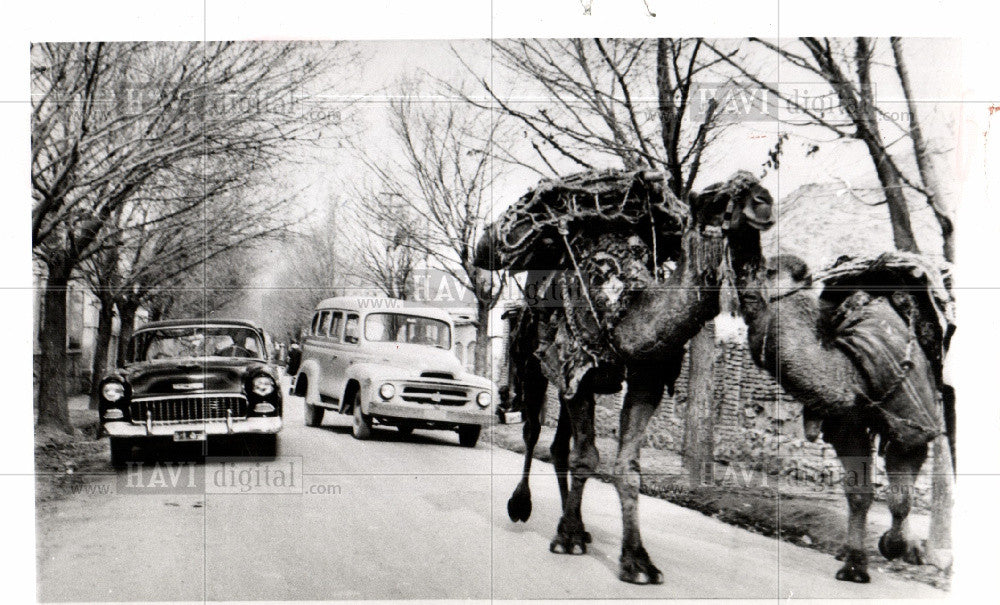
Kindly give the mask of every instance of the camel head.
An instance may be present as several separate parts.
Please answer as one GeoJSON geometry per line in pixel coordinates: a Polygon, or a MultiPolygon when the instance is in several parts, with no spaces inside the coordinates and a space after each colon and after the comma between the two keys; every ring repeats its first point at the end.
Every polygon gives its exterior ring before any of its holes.
{"type": "Polygon", "coordinates": [[[740,284],[739,293],[742,313],[749,323],[769,313],[774,302],[790,294],[809,288],[813,282],[807,264],[797,256],[788,254],[781,254],[766,260],[760,270],[749,276],[740,284]]]}
{"type": "Polygon", "coordinates": [[[702,229],[717,228],[730,239],[749,237],[759,239],[759,233],[768,230],[774,223],[772,211],[774,204],[772,196],[753,175],[745,171],[738,171],[727,181],[711,185],[698,194],[692,193],[690,197],[691,212],[694,226],[702,229]]]}

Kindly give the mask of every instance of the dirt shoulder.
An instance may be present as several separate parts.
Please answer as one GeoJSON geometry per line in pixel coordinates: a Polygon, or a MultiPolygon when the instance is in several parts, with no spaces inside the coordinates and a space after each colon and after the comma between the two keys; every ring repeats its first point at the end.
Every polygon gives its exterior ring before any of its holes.
{"type": "MultiPolygon", "coordinates": [[[[786,486],[758,473],[751,476],[736,473],[724,465],[716,465],[713,484],[692,486],[677,453],[651,448],[642,448],[642,493],[696,510],[725,522],[745,529],[834,555],[838,554],[845,540],[846,506],[841,490],[811,489],[806,485],[786,486]]],[[[884,503],[875,502],[869,515],[868,550],[871,571],[894,574],[947,590],[950,585],[950,574],[929,565],[916,566],[900,561],[887,561],[876,549],[877,538],[889,527],[890,517],[884,503]]],[[[509,450],[523,454],[522,425],[498,425],[493,432],[494,444],[509,450]]],[[[601,456],[598,472],[601,481],[610,482],[617,444],[614,439],[599,437],[596,443],[601,456]]],[[[534,458],[551,463],[548,447],[555,432],[551,427],[543,427],[534,458]]],[[[926,535],[927,512],[914,510],[911,514],[911,527],[916,535],[926,535]]],[[[556,489],[555,482],[550,477],[538,476],[534,484],[545,486],[545,481],[551,481],[551,489],[556,489]]]]}
{"type": "Polygon", "coordinates": [[[34,451],[36,482],[36,507],[43,508],[55,501],[81,491],[87,484],[100,479],[105,479],[114,472],[109,465],[109,448],[108,439],[97,439],[97,410],[70,408],[70,419],[76,431],[74,435],[69,435],[61,431],[44,429],[36,430],[34,451]]]}

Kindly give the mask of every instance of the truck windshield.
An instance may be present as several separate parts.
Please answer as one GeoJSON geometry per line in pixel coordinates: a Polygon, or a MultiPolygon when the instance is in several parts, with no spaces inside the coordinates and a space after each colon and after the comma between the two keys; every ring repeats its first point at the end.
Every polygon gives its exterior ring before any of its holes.
{"type": "Polygon", "coordinates": [[[381,342],[395,342],[434,346],[443,349],[450,349],[451,343],[450,325],[446,322],[425,317],[394,313],[373,313],[368,315],[365,321],[365,337],[368,341],[381,342]]]}
{"type": "Polygon", "coordinates": [[[250,328],[235,326],[197,326],[169,328],[142,331],[136,334],[131,341],[129,359],[133,362],[199,357],[231,357],[263,359],[263,345],[256,331],[250,328]]]}

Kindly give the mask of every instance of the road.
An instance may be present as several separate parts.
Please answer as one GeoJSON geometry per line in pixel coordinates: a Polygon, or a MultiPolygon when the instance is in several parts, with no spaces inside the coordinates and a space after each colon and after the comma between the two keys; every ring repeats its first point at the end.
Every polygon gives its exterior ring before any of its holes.
{"type": "MultiPolygon", "coordinates": [[[[558,520],[558,496],[550,465],[535,463],[534,514],[527,524],[512,524],[506,516],[505,502],[518,477],[522,457],[482,442],[474,449],[461,448],[454,434],[418,431],[406,438],[388,428],[366,443],[351,438],[347,419],[328,419],[322,428],[303,427],[301,399],[288,398],[278,460],[267,464],[275,478],[288,465],[302,465],[297,485],[270,488],[296,493],[259,493],[260,480],[249,493],[216,494],[218,482],[196,492],[124,490],[124,474],[95,477],[83,491],[38,512],[38,598],[43,601],[148,600],[306,600],[418,598],[480,599],[571,598],[943,598],[947,594],[925,585],[875,573],[870,585],[846,584],[832,579],[839,564],[828,555],[760,536],[660,500],[641,497],[645,546],[666,577],[663,586],[632,586],[616,579],[621,524],[616,493],[610,485],[594,481],[588,485],[583,514],[594,541],[587,556],[550,555],[547,545],[558,520]]],[[[211,483],[230,470],[260,473],[261,465],[244,461],[233,467],[211,460],[195,468],[211,483]]]]}

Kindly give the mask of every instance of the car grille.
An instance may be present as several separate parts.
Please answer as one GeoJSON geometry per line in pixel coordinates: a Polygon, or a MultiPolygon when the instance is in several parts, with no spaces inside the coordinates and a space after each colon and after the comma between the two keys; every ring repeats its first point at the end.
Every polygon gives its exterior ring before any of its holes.
{"type": "Polygon", "coordinates": [[[231,411],[230,417],[234,419],[246,417],[248,406],[246,398],[238,395],[229,395],[217,396],[208,395],[200,396],[173,397],[158,399],[146,399],[134,401],[129,405],[133,422],[141,423],[146,421],[147,413],[151,413],[151,420],[156,423],[178,423],[196,421],[200,422],[225,421],[227,417],[227,411],[231,411]]]}
{"type": "Polygon", "coordinates": [[[467,390],[443,385],[405,385],[400,396],[405,402],[423,404],[435,404],[457,406],[466,405],[469,401],[469,395],[467,390]]]}

